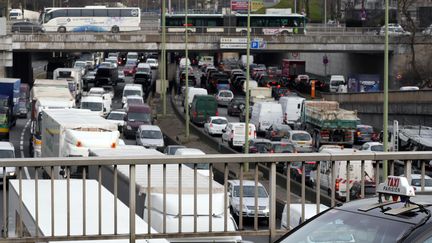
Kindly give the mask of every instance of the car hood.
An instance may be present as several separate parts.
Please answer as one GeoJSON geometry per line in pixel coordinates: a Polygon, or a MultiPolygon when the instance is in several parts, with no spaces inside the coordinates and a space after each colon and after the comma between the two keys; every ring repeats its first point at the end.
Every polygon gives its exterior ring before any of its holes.
{"type": "MultiPolygon", "coordinates": [[[[243,197],[243,205],[248,206],[255,206],[255,198],[253,197],[243,197]]],[[[258,198],[258,206],[264,206],[268,207],[269,205],[269,198],[258,198]]],[[[234,202],[237,204],[239,204],[240,200],[240,198],[234,198],[233,201],[234,202]]]]}
{"type": "Polygon", "coordinates": [[[153,139],[143,138],[139,138],[140,141],[142,145],[147,146],[163,147],[164,145],[164,143],[163,139],[153,139]]]}

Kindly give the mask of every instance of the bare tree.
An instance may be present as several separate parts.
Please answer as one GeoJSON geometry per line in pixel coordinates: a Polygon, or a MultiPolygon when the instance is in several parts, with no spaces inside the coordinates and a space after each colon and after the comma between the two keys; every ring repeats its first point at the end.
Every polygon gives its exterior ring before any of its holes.
{"type": "Polygon", "coordinates": [[[417,0],[398,0],[398,8],[400,12],[400,13],[404,19],[404,23],[405,29],[411,32],[409,46],[410,44],[411,57],[410,66],[411,64],[412,75],[414,80],[421,80],[421,76],[417,67],[416,62],[415,44],[415,40],[417,29],[415,22],[411,15],[411,13],[409,10],[413,5],[416,1],[417,0]]]}

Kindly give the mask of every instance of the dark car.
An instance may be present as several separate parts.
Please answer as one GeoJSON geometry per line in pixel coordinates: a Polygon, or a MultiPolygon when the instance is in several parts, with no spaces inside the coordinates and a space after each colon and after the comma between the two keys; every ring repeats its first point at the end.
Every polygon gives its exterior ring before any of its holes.
{"type": "Polygon", "coordinates": [[[118,77],[118,68],[114,67],[99,67],[96,72],[94,82],[95,82],[95,86],[100,87],[98,86],[111,85],[116,86],[119,78],[118,77]]]}
{"type": "MultiPolygon", "coordinates": [[[[290,165],[290,171],[291,179],[296,180],[296,181],[301,183],[302,181],[302,177],[303,171],[302,166],[302,162],[291,162],[290,165]]],[[[305,181],[306,185],[311,186],[313,184],[311,180],[310,174],[312,170],[314,170],[316,166],[316,162],[314,161],[306,161],[308,162],[304,162],[305,168],[305,173],[304,171],[305,177],[305,181]]],[[[287,167],[285,164],[284,170],[284,174],[287,174],[287,167]]]]}
{"type": "MultiPolygon", "coordinates": [[[[295,146],[291,143],[276,141],[272,141],[271,143],[271,147],[270,152],[273,153],[295,153],[296,151],[295,146]]],[[[276,171],[280,173],[284,173],[285,168],[286,164],[285,162],[280,162],[276,164],[276,171]]]]}
{"type": "MultiPolygon", "coordinates": [[[[272,145],[270,140],[266,139],[262,139],[256,138],[258,139],[253,139],[249,140],[249,153],[270,153],[272,145]]],[[[244,151],[244,146],[243,149],[244,151]]]]}
{"type": "Polygon", "coordinates": [[[133,81],[133,83],[138,84],[142,84],[144,90],[147,90],[148,86],[149,88],[151,84],[152,74],[147,72],[143,72],[137,71],[134,76],[133,81]]]}
{"type": "Polygon", "coordinates": [[[11,31],[14,33],[18,33],[22,32],[29,33],[43,33],[44,31],[44,29],[40,24],[32,22],[17,22],[12,24],[11,31]]]}
{"type": "Polygon", "coordinates": [[[374,132],[373,129],[373,127],[369,125],[357,125],[356,131],[354,135],[355,144],[356,143],[361,143],[368,142],[372,141],[372,136],[374,132]]]}
{"type": "Polygon", "coordinates": [[[128,110],[126,111],[125,124],[123,128],[123,133],[126,139],[127,138],[135,137],[137,131],[140,125],[151,125],[153,121],[151,108],[146,104],[142,104],[138,105],[132,105],[128,106],[128,110]]]}
{"type": "Polygon", "coordinates": [[[430,220],[432,207],[430,203],[432,200],[432,195],[415,195],[409,193],[413,190],[409,185],[407,179],[402,177],[392,177],[379,185],[379,193],[377,197],[355,200],[348,203],[340,204],[317,215],[309,219],[292,230],[275,243],[302,242],[370,242],[374,243],[383,242],[394,242],[403,243],[420,242],[424,243],[431,242],[432,238],[432,221],[430,220]],[[389,200],[383,200],[383,198],[389,198],[389,200]]]}
{"type": "Polygon", "coordinates": [[[267,130],[265,134],[265,138],[270,140],[273,141],[280,141],[280,140],[288,135],[290,130],[292,130],[290,126],[285,124],[272,124],[267,130]]]}
{"type": "Polygon", "coordinates": [[[227,114],[230,116],[238,116],[244,108],[246,103],[245,98],[237,97],[233,98],[228,104],[227,110],[227,114]]]}
{"type": "MultiPolygon", "coordinates": [[[[241,113],[239,115],[239,121],[241,122],[245,122],[246,118],[245,120],[246,116],[246,111],[245,107],[241,109],[241,113]]],[[[249,121],[252,115],[252,106],[249,106],[249,121]]]]}

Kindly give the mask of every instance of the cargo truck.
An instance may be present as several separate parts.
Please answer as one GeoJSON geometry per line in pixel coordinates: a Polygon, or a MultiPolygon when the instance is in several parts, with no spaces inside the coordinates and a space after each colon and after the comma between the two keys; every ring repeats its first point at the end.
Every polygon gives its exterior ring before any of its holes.
{"type": "Polygon", "coordinates": [[[307,61],[294,59],[295,60],[289,59],[283,59],[282,62],[282,77],[283,85],[287,87],[294,87],[295,85],[295,81],[298,76],[302,74],[306,74],[306,62],[307,61]]]}
{"type": "MultiPolygon", "coordinates": [[[[109,122],[92,111],[80,109],[50,109],[42,112],[42,142],[41,157],[88,157],[90,148],[116,148],[119,144],[119,140],[120,134],[116,125],[109,122]]],[[[64,175],[64,171],[56,166],[52,175],[49,170],[45,170],[51,178],[62,178],[64,175]]],[[[81,172],[84,167],[71,168],[71,174],[73,177],[82,176],[81,172]]]]}
{"type": "MultiPolygon", "coordinates": [[[[147,173],[148,165],[136,165],[136,213],[148,223],[151,217],[151,225],[156,231],[161,232],[165,229],[163,228],[164,210],[163,206],[164,194],[163,178],[165,170],[166,186],[166,233],[173,233],[178,232],[179,214],[181,214],[181,222],[182,232],[194,232],[194,187],[196,190],[196,199],[198,203],[196,206],[197,221],[197,232],[201,233],[209,232],[209,219],[212,223],[212,232],[219,232],[224,231],[225,219],[228,232],[233,233],[237,230],[236,224],[228,209],[229,205],[224,195],[224,186],[214,181],[212,183],[212,196],[209,195],[209,177],[197,173],[196,178],[196,189],[194,186],[194,170],[184,164],[181,170],[181,178],[179,175],[179,166],[176,164],[167,164],[166,166],[160,164],[151,166],[149,178],[147,173]],[[179,186],[179,179],[181,179],[182,192],[179,196],[178,190],[179,186]],[[179,212],[179,200],[181,196],[182,210],[179,212]],[[224,204],[226,208],[227,215],[225,215],[224,204]],[[147,194],[150,189],[150,195],[147,194]]],[[[117,157],[124,156],[145,158],[146,157],[155,157],[159,156],[164,157],[165,155],[154,149],[146,149],[139,146],[126,145],[120,146],[115,149],[90,149],[91,156],[102,157],[117,157]]],[[[205,236],[168,239],[171,242],[221,242],[230,243],[241,242],[242,239],[240,235],[222,236],[214,237],[205,237],[205,236]]],[[[125,190],[129,190],[129,165],[118,165],[117,168],[119,178],[118,183],[119,191],[125,190]]],[[[103,167],[103,173],[109,176],[114,176],[114,171],[112,167],[103,167]]],[[[119,199],[125,203],[129,203],[129,196],[124,193],[119,193],[119,199]]],[[[91,170],[96,166],[92,166],[90,170],[90,178],[97,178],[97,168],[91,170]]],[[[110,182],[106,180],[103,182],[107,188],[111,188],[110,182]]]]}
{"type": "Polygon", "coordinates": [[[8,78],[0,78],[0,139],[10,140],[9,139],[10,128],[15,125],[18,113],[18,105],[20,94],[20,89],[21,79],[12,78],[14,79],[8,78]]]}
{"type": "Polygon", "coordinates": [[[12,20],[20,20],[33,21],[37,21],[40,15],[40,13],[38,12],[25,9],[11,9],[9,13],[9,19],[12,20]]]}
{"type": "Polygon", "coordinates": [[[305,101],[303,105],[302,116],[301,118],[302,128],[312,134],[314,146],[318,149],[322,144],[333,144],[342,145],[350,147],[354,144],[354,134],[356,127],[360,122],[356,111],[352,111],[339,108],[339,103],[335,101],[305,101]]]}
{"type": "Polygon", "coordinates": [[[68,85],[66,80],[35,80],[34,85],[30,92],[31,112],[30,135],[29,149],[31,157],[40,157],[41,153],[41,146],[42,142],[41,137],[41,123],[42,125],[41,111],[48,109],[60,109],[71,108],[75,107],[75,100],[69,91],[68,85]]]}
{"type": "MultiPolygon", "coordinates": [[[[86,235],[97,235],[100,228],[103,235],[129,234],[129,226],[130,220],[129,215],[129,208],[112,194],[106,187],[99,187],[99,183],[95,180],[85,180],[71,179],[69,182],[65,180],[41,180],[37,181],[33,180],[11,180],[9,185],[8,196],[8,225],[8,231],[4,233],[11,238],[19,237],[20,222],[22,222],[22,228],[25,236],[35,237],[64,236],[68,234],[68,225],[70,228],[70,236],[74,237],[82,235],[84,226],[86,235]],[[99,216],[105,221],[98,227],[99,216]],[[96,194],[100,196],[100,205],[95,198],[96,194]],[[39,187],[37,198],[35,192],[35,186],[39,187]],[[70,208],[69,219],[65,214],[70,208]],[[52,199],[55,203],[55,208],[51,207],[52,199]],[[84,205],[83,200],[84,192],[86,200],[84,205]],[[115,205],[117,214],[114,217],[114,211],[115,205]],[[51,226],[51,222],[55,222],[55,226],[51,226]],[[84,222],[83,217],[84,212],[86,216],[84,222]],[[24,210],[19,209],[21,204],[24,210]],[[35,205],[39,205],[37,211],[35,205]],[[22,200],[22,205],[20,202],[20,197],[22,200]],[[51,232],[52,228],[56,231],[51,232]],[[69,209],[67,205],[71,205],[69,209]]],[[[144,234],[148,233],[148,224],[141,218],[135,215],[135,229],[137,234],[144,234]]],[[[128,243],[129,239],[105,240],[75,240],[67,242],[80,243],[90,242],[95,243],[128,243]]],[[[135,241],[138,243],[169,243],[164,239],[143,239],[135,241]]],[[[66,241],[57,241],[50,241],[44,240],[43,242],[53,243],[66,242],[66,241]]],[[[150,234],[158,233],[152,228],[150,228],[150,234]]]]}
{"type": "Polygon", "coordinates": [[[69,89],[74,98],[78,101],[79,101],[82,95],[83,89],[83,85],[81,69],[77,68],[58,68],[54,70],[53,75],[53,79],[57,80],[60,79],[65,79],[68,81],[69,89]]]}

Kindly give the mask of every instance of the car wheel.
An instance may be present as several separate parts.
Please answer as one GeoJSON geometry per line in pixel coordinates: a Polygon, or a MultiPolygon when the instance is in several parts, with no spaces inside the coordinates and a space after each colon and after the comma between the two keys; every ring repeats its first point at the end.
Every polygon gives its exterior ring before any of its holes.
{"type": "Polygon", "coordinates": [[[66,28],[63,26],[62,26],[58,28],[58,32],[61,33],[65,33],[66,32],[66,28]]]}
{"type": "Polygon", "coordinates": [[[112,33],[118,33],[119,31],[119,27],[117,26],[113,26],[111,30],[112,33]]]}

